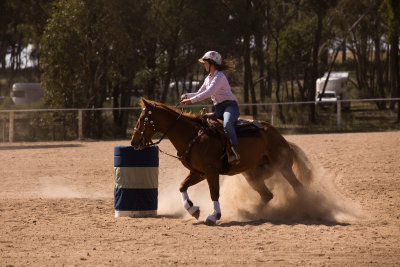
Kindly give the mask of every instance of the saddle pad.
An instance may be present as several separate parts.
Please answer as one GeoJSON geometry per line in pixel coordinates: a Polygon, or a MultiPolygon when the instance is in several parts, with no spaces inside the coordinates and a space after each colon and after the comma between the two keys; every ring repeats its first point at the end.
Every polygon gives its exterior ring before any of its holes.
{"type": "Polygon", "coordinates": [[[253,124],[249,124],[249,125],[239,127],[235,127],[235,130],[238,137],[261,137],[260,128],[253,124]]]}
{"type": "Polygon", "coordinates": [[[248,126],[253,125],[261,129],[263,128],[263,125],[259,122],[255,120],[250,120],[238,119],[235,124],[235,128],[247,127],[248,126]]]}

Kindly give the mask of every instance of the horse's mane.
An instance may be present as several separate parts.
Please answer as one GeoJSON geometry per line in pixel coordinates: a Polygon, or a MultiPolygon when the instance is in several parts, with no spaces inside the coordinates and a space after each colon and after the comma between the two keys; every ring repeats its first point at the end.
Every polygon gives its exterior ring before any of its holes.
{"type": "MultiPolygon", "coordinates": [[[[140,102],[141,107],[145,107],[144,101],[145,101],[150,104],[162,109],[179,114],[181,113],[181,110],[178,109],[170,106],[163,103],[158,102],[150,100],[145,99],[147,100],[142,99],[141,104],[140,102]]],[[[194,114],[190,112],[184,112],[183,111],[182,116],[196,122],[201,123],[201,115],[199,114],[194,114]]]]}

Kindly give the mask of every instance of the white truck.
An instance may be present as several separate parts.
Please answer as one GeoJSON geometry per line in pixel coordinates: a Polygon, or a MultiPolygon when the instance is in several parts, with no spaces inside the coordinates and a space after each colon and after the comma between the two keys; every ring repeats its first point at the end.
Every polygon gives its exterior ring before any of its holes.
{"type": "MultiPolygon", "coordinates": [[[[350,94],[348,85],[349,73],[347,72],[331,72],[326,86],[324,94],[321,96],[325,83],[327,79],[328,73],[327,73],[322,77],[317,79],[316,84],[316,104],[318,103],[325,104],[321,102],[332,103],[336,103],[337,100],[350,100],[350,94]]],[[[341,103],[343,108],[350,109],[350,101],[345,101],[341,103]]]]}

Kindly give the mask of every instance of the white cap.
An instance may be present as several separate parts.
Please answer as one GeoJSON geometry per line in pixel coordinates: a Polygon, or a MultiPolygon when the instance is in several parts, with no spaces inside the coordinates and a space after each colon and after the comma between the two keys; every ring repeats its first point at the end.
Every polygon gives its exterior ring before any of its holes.
{"type": "Polygon", "coordinates": [[[214,51],[209,51],[205,53],[202,58],[199,59],[199,62],[204,63],[204,60],[207,59],[213,60],[217,65],[221,65],[222,59],[221,55],[218,52],[214,51]]]}

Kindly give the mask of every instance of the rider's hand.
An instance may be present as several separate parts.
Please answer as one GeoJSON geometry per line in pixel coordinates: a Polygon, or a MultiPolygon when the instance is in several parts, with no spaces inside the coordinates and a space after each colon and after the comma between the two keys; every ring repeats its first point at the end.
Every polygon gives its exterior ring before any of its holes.
{"type": "Polygon", "coordinates": [[[191,100],[189,99],[182,99],[180,103],[182,104],[180,105],[186,105],[191,103],[191,100]]]}
{"type": "Polygon", "coordinates": [[[185,99],[187,99],[187,95],[186,94],[182,94],[181,99],[181,101],[185,99]]]}

